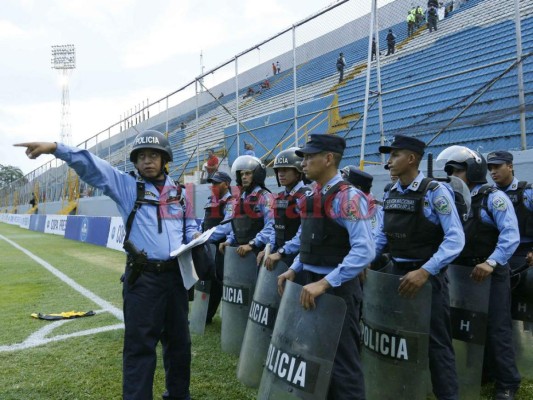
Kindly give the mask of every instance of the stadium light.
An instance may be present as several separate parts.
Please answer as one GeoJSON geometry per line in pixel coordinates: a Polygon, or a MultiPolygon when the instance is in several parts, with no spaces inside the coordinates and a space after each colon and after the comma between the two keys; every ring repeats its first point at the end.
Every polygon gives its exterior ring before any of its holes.
{"type": "Polygon", "coordinates": [[[76,66],[75,46],[72,43],[67,45],[53,45],[52,48],[52,60],[51,58],[52,69],[58,70],[61,75],[62,99],[61,122],[61,142],[71,145],[70,101],[69,96],[69,77],[70,73],[76,66]]]}

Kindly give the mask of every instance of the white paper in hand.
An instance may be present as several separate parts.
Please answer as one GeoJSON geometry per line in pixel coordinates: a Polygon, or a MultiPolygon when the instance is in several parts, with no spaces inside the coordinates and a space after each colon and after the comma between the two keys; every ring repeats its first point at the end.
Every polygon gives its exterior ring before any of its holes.
{"type": "Polygon", "coordinates": [[[199,279],[196,273],[193,263],[191,250],[190,249],[181,253],[178,257],[178,261],[184,285],[188,291],[199,279]]]}
{"type": "Polygon", "coordinates": [[[182,244],[178,249],[171,252],[169,257],[177,257],[179,262],[180,270],[185,288],[190,289],[199,279],[195,270],[192,258],[191,249],[206,242],[215,230],[216,226],[203,233],[197,238],[186,244],[182,244]]]}

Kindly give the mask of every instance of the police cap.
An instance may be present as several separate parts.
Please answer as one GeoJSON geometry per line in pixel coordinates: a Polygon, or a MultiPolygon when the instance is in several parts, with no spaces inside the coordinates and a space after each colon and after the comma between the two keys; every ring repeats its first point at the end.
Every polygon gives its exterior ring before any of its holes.
{"type": "Polygon", "coordinates": [[[365,172],[354,166],[345,166],[341,171],[343,178],[353,185],[360,188],[363,192],[368,193],[372,185],[373,180],[373,176],[365,172]]]}
{"type": "Polygon", "coordinates": [[[387,154],[396,149],[401,150],[409,150],[421,155],[425,154],[423,153],[426,146],[425,142],[415,138],[403,135],[395,135],[394,140],[390,146],[380,146],[378,150],[381,153],[387,154]]]}
{"type": "Polygon", "coordinates": [[[216,171],[211,177],[207,179],[208,184],[209,183],[218,183],[222,182],[231,183],[231,179],[230,175],[222,171],[216,171]]]}
{"type": "Polygon", "coordinates": [[[339,136],[328,134],[311,134],[310,138],[303,148],[301,148],[295,152],[299,157],[303,157],[305,153],[306,154],[310,154],[319,153],[324,151],[338,153],[342,155],[346,147],[346,143],[345,139],[339,136]]]}
{"type": "Polygon", "coordinates": [[[504,151],[496,151],[489,153],[487,156],[487,163],[488,165],[493,164],[497,164],[512,163],[513,161],[513,156],[510,152],[504,151]]]}

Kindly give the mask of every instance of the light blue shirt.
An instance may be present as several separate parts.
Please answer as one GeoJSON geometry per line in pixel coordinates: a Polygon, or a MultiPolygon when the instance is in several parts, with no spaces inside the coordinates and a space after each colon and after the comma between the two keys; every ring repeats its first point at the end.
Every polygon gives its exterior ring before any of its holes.
{"type": "MultiPolygon", "coordinates": [[[[524,205],[529,211],[533,213],[533,188],[526,188],[523,192],[523,196],[522,200],[524,205]]],[[[515,176],[509,186],[505,187],[500,187],[495,185],[493,186],[504,192],[517,190],[518,185],[519,181],[515,176]]],[[[533,242],[533,237],[522,236],[519,241],[522,243],[528,243],[533,242]]]]}
{"type": "Polygon", "coordinates": [[[376,203],[374,205],[374,212],[370,219],[371,227],[373,236],[375,239],[377,235],[380,231],[381,226],[383,222],[383,217],[384,213],[382,204],[376,203]]]}
{"type": "MultiPolygon", "coordinates": [[[[113,167],[108,162],[97,157],[86,150],[71,147],[58,143],[54,155],[65,162],[74,169],[81,179],[90,185],[100,189],[115,202],[125,224],[137,198],[137,189],[136,178],[113,167]]],[[[146,251],[148,259],[157,260],[166,260],[170,258],[170,253],[181,245],[183,238],[183,207],[176,201],[169,204],[161,204],[160,209],[162,232],[158,232],[157,208],[153,205],[145,204],[138,209],[133,222],[129,238],[138,249],[146,251]]],[[[160,200],[164,202],[177,195],[179,189],[167,175],[161,194],[153,184],[147,181],[145,183],[145,200],[160,200]]],[[[192,240],[194,234],[198,232],[198,227],[192,213],[190,206],[186,204],[186,241],[192,240]]],[[[185,190],[181,190],[181,194],[185,197],[185,190]]]]}
{"type": "MultiPolygon", "coordinates": [[[[444,238],[437,251],[422,267],[432,275],[438,274],[440,270],[448,265],[459,255],[463,248],[465,243],[465,237],[461,221],[454,203],[454,194],[452,189],[447,185],[439,184],[436,189],[427,191],[424,198],[424,207],[423,211],[426,218],[433,224],[440,224],[444,233],[444,238]]],[[[399,179],[384,196],[385,201],[388,198],[391,191],[397,191],[402,194],[414,191],[418,188],[424,178],[423,174],[419,173],[413,182],[407,188],[402,189],[399,179]]],[[[388,242],[387,238],[383,230],[383,220],[376,238],[376,254],[381,255],[388,242]]],[[[407,261],[421,261],[416,259],[393,258],[398,262],[407,261]]]]}
{"type": "MultiPolygon", "coordinates": [[[[264,225],[262,229],[257,234],[253,240],[254,240],[256,247],[264,246],[269,243],[274,227],[274,219],[272,207],[273,205],[273,198],[272,194],[264,190],[260,186],[256,186],[252,192],[248,194],[244,191],[239,198],[243,201],[249,196],[258,194],[262,190],[262,194],[258,196],[258,205],[260,209],[260,213],[263,215],[264,225]]],[[[232,245],[237,244],[231,224],[228,224],[231,228],[227,237],[227,241],[232,245]]],[[[239,208],[240,206],[238,202],[235,202],[233,213],[233,217],[238,212],[240,212],[239,208]]]]}
{"type": "MultiPolygon", "coordinates": [[[[351,186],[346,190],[337,192],[331,204],[331,209],[325,211],[331,215],[336,216],[333,220],[348,231],[351,248],[349,252],[340,264],[335,266],[320,266],[305,264],[300,261],[300,255],[296,256],[294,261],[290,268],[297,272],[305,270],[320,274],[326,275],[325,278],[332,287],[337,287],[346,282],[354,278],[365,269],[374,258],[375,254],[375,248],[372,234],[370,221],[368,216],[369,210],[367,198],[361,191],[351,186]],[[354,199],[358,207],[358,211],[351,208],[354,204],[354,199]]],[[[321,190],[321,194],[325,195],[330,188],[343,179],[338,172],[333,179],[327,182],[321,190]]],[[[300,232],[296,235],[300,238],[300,232]]]]}
{"type": "MultiPolygon", "coordinates": [[[[226,238],[231,232],[231,222],[216,226],[215,231],[211,235],[209,239],[212,242],[217,242],[226,238]]],[[[234,207],[234,201],[228,201],[232,194],[229,190],[222,198],[226,203],[224,209],[224,221],[229,221],[233,217],[234,207]]],[[[211,203],[213,197],[210,197],[207,206],[211,203]]]]}
{"type": "MultiPolygon", "coordinates": [[[[505,265],[509,260],[516,250],[520,243],[520,237],[517,218],[511,201],[500,189],[493,193],[489,193],[487,200],[487,206],[489,213],[483,208],[481,210],[481,218],[482,222],[488,224],[497,228],[500,233],[498,239],[495,249],[488,259],[496,261],[499,265],[505,265]]],[[[482,185],[476,185],[471,192],[472,196],[475,196],[482,185]]]]}
{"type": "Polygon", "coordinates": [[[245,150],[244,153],[244,155],[247,155],[255,157],[256,156],[254,151],[252,150],[245,150]]]}
{"type": "MultiPolygon", "coordinates": [[[[296,235],[282,246],[284,249],[286,254],[291,255],[295,254],[299,252],[300,242],[300,238],[299,234],[300,232],[301,226],[300,224],[296,235]]],[[[304,181],[300,181],[289,191],[285,190],[285,196],[291,196],[303,187],[305,187],[304,181]]],[[[270,238],[271,247],[276,248],[276,234],[274,229],[272,234],[270,238]]],[[[298,200],[295,208],[295,212],[299,214],[301,210],[300,203],[303,200],[298,200]]],[[[311,191],[311,189],[308,190],[311,191]]]]}

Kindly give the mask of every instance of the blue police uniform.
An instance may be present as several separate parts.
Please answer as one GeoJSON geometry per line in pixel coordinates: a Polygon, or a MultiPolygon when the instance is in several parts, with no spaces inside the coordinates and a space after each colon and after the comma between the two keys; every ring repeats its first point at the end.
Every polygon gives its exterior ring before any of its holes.
{"type": "Polygon", "coordinates": [[[446,268],[458,255],[463,248],[465,239],[461,222],[454,204],[453,193],[449,187],[438,184],[435,188],[426,191],[423,197],[423,214],[425,218],[426,230],[420,232],[422,236],[412,243],[413,248],[418,245],[418,241],[433,241],[431,248],[439,247],[434,253],[422,258],[402,255],[407,253],[395,249],[392,242],[390,244],[385,231],[385,221],[387,217],[387,199],[392,196],[402,196],[406,197],[418,191],[424,179],[424,175],[420,172],[413,182],[404,189],[398,180],[384,196],[384,218],[376,238],[376,254],[381,256],[388,243],[391,247],[391,256],[393,260],[392,273],[402,275],[422,267],[430,274],[429,281],[432,287],[432,294],[429,353],[429,361],[433,390],[439,400],[450,399],[458,399],[458,382],[455,364],[455,357],[452,345],[452,339],[450,317],[450,305],[447,278],[445,272],[446,268]]]}
{"type": "MultiPolygon", "coordinates": [[[[272,194],[266,191],[259,186],[256,186],[250,193],[244,192],[241,194],[239,202],[236,203],[233,212],[233,218],[235,218],[237,214],[242,212],[252,219],[258,218],[262,218],[262,228],[249,240],[253,240],[255,248],[261,248],[268,244],[274,228],[273,227],[274,222],[272,210],[273,198],[272,194]],[[257,198],[257,202],[253,207],[253,209],[246,209],[249,207],[245,207],[242,211],[239,206],[242,203],[246,203],[249,198],[257,198]]],[[[232,225],[230,225],[231,229],[227,237],[227,241],[232,245],[237,245],[248,244],[248,241],[239,243],[239,239],[236,236],[232,225]]]]}
{"type": "Polygon", "coordinates": [[[506,187],[499,187],[495,185],[498,189],[508,194],[515,208],[515,212],[522,211],[524,215],[520,215],[519,226],[523,223],[523,228],[520,232],[520,243],[512,258],[509,261],[512,267],[521,267],[524,263],[524,258],[531,249],[533,244],[533,187],[530,185],[525,186],[521,192],[519,190],[519,180],[515,177],[511,183],[511,184],[506,187]],[[520,207],[524,207],[524,211],[520,210],[520,207]],[[520,194],[522,198],[517,198],[520,194]]]}
{"type": "MultiPolygon", "coordinates": [[[[123,398],[129,400],[151,400],[153,395],[153,378],[156,365],[156,344],[161,341],[163,348],[163,357],[166,379],[165,399],[190,399],[189,389],[190,377],[191,344],[188,326],[188,298],[176,260],[173,267],[160,272],[150,271],[142,273],[133,284],[128,283],[128,277],[133,271],[127,267],[123,290],[125,331],[123,354],[123,398]]],[[[145,199],[161,201],[158,211],[152,204],[145,204],[139,208],[131,228],[130,239],[138,249],[146,251],[149,261],[169,261],[169,254],[181,245],[184,228],[187,240],[191,240],[198,228],[194,218],[183,218],[183,206],[178,202],[173,200],[181,191],[167,175],[161,192],[149,181],[145,182],[145,199]]],[[[108,163],[85,150],[69,147],[58,143],[54,155],[65,162],[74,169],[83,181],[100,189],[115,202],[125,224],[137,198],[137,186],[135,178],[114,168],[108,163]]]]}
{"type": "Polygon", "coordinates": [[[370,219],[370,220],[373,236],[375,239],[380,231],[381,226],[383,222],[383,208],[381,204],[376,202],[374,205],[375,209],[375,211],[370,219]]]}
{"type": "MultiPolygon", "coordinates": [[[[221,199],[217,200],[210,197],[206,206],[211,204],[214,199],[217,205],[221,200],[226,203],[225,204],[223,212],[223,221],[230,221],[233,216],[234,212],[234,201],[227,201],[232,198],[232,194],[228,191],[221,199]]],[[[230,223],[224,223],[224,224],[216,226],[215,231],[211,235],[209,239],[210,242],[215,243],[220,242],[226,239],[226,237],[230,235],[232,230],[230,223]]]]}
{"type": "MultiPolygon", "coordinates": [[[[485,348],[484,366],[496,383],[496,390],[517,390],[520,384],[521,378],[516,366],[512,338],[511,298],[510,283],[510,268],[508,262],[519,245],[520,239],[516,215],[511,200],[498,189],[487,194],[486,205],[481,208],[481,223],[496,228],[498,234],[496,246],[487,259],[495,261],[498,265],[494,269],[491,275],[491,283],[488,314],[487,338],[485,348]]],[[[476,185],[470,193],[475,197],[482,185],[476,185]]]]}
{"type": "MultiPolygon", "coordinates": [[[[296,198],[294,209],[287,212],[287,214],[292,213],[298,216],[298,222],[297,220],[298,227],[294,236],[285,242],[282,246],[278,246],[276,239],[276,229],[274,229],[270,237],[270,243],[274,252],[280,250],[278,249],[283,248],[283,256],[282,261],[289,265],[291,265],[299,250],[300,243],[298,234],[301,230],[300,220],[299,222],[301,208],[300,204],[303,198],[296,198]]],[[[311,189],[307,188],[303,181],[299,181],[291,190],[282,192],[284,198],[290,198],[307,189],[310,193],[311,189]]],[[[284,225],[282,231],[286,231],[288,227],[284,225]]],[[[277,205],[274,209],[276,214],[278,214],[277,205]]],[[[292,218],[288,214],[285,218],[292,218]]],[[[279,199],[275,199],[276,203],[279,199]]]]}
{"type": "Polygon", "coordinates": [[[215,230],[210,237],[209,242],[217,245],[215,260],[215,277],[211,281],[210,294],[206,322],[211,324],[221,300],[223,289],[222,283],[224,272],[224,255],[218,250],[218,244],[224,241],[231,230],[231,223],[219,224],[223,221],[229,221],[233,215],[233,211],[234,207],[232,194],[229,190],[221,199],[217,199],[213,196],[209,198],[205,207],[206,211],[215,209],[217,214],[222,214],[214,219],[211,211],[208,219],[207,215],[202,224],[206,230],[210,228],[212,224],[217,224],[215,230]]]}
{"type": "MultiPolygon", "coordinates": [[[[300,261],[304,252],[312,252],[314,247],[303,249],[306,243],[303,239],[306,234],[303,219],[301,229],[298,235],[301,243],[300,251],[290,268],[298,274],[302,271],[307,275],[307,283],[318,281],[325,278],[332,287],[327,292],[345,299],[347,310],[335,358],[329,391],[328,399],[365,399],[364,379],[359,355],[360,343],[360,306],[362,299],[362,291],[360,283],[356,278],[374,258],[375,252],[370,223],[368,217],[369,207],[366,196],[359,190],[347,184],[335,193],[330,209],[322,210],[329,217],[324,219],[328,219],[338,226],[343,234],[334,239],[338,245],[340,252],[332,257],[342,261],[333,265],[325,263],[318,265],[300,261]],[[343,238],[347,238],[346,249],[344,247],[343,238]]],[[[317,185],[310,196],[329,196],[329,191],[343,182],[341,176],[337,174],[321,188],[317,185]]],[[[324,260],[331,259],[328,254],[334,244],[330,243],[327,251],[316,257],[324,260]]]]}

